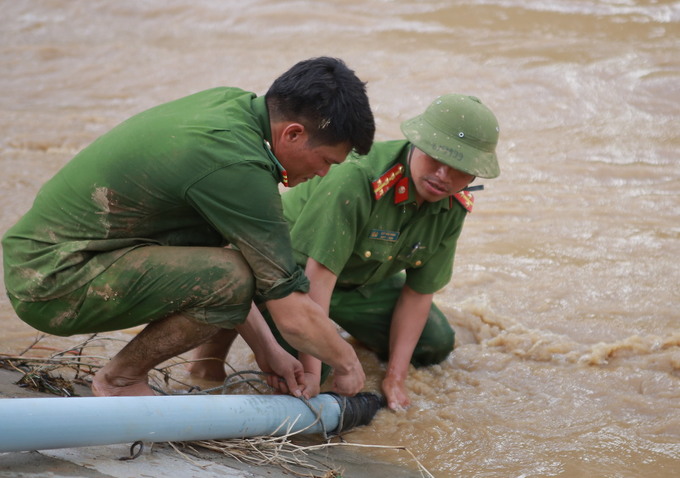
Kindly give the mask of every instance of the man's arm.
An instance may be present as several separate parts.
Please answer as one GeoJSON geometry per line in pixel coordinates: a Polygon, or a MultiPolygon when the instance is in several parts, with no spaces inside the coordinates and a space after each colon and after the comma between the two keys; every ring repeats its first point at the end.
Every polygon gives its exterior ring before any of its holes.
{"type": "Polygon", "coordinates": [[[256,306],[253,304],[245,322],[235,328],[254,352],[258,365],[263,372],[271,373],[267,377],[267,382],[273,387],[285,393],[289,393],[299,397],[305,387],[304,372],[302,364],[279,345],[266,322],[256,306]],[[284,379],[285,385],[278,383],[279,377],[284,379]]]}
{"type": "Polygon", "coordinates": [[[339,334],[335,325],[328,317],[321,306],[314,301],[309,294],[295,292],[284,298],[268,301],[267,306],[270,313],[279,330],[286,341],[298,351],[311,355],[320,360],[327,363],[334,368],[334,390],[343,395],[353,395],[357,393],[363,388],[365,380],[365,374],[353,348],[339,334]]]}
{"type": "Polygon", "coordinates": [[[405,384],[411,359],[416,345],[421,335],[428,318],[429,312],[432,304],[433,294],[420,294],[404,284],[392,317],[390,336],[389,359],[385,377],[382,384],[382,388],[387,400],[389,408],[395,410],[406,407],[410,404],[405,384]]]}
{"type": "MultiPolygon", "coordinates": [[[[310,290],[309,295],[316,303],[320,305],[326,315],[329,315],[330,302],[335,285],[337,281],[337,276],[329,269],[311,257],[307,260],[305,272],[310,281],[310,290]]],[[[305,381],[306,383],[305,396],[316,396],[320,391],[321,361],[313,356],[302,353],[298,357],[302,363],[305,371],[305,381]]]]}

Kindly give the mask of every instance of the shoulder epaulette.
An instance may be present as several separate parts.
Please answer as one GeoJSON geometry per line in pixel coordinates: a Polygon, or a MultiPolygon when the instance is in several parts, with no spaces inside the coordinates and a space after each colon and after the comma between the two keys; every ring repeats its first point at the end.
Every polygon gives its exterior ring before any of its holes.
{"type": "Polygon", "coordinates": [[[377,200],[384,196],[397,182],[402,177],[404,168],[403,164],[396,164],[377,179],[371,182],[375,199],[377,200]]]}
{"type": "MultiPolygon", "coordinates": [[[[451,197],[456,199],[468,212],[472,212],[474,202],[474,198],[473,194],[469,191],[464,190],[451,196],[451,197]]],[[[450,206],[453,204],[451,199],[450,206]]]]}

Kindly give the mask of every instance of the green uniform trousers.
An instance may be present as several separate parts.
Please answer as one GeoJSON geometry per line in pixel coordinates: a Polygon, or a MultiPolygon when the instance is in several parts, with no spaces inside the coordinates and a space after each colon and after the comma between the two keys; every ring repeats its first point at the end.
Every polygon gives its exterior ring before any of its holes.
{"type": "MultiPolygon", "coordinates": [[[[365,346],[376,353],[381,360],[386,361],[389,356],[389,341],[391,320],[393,311],[405,281],[405,273],[398,273],[378,283],[350,290],[337,287],[332,294],[329,316],[347,332],[365,346]]],[[[444,361],[454,346],[455,334],[446,317],[434,303],[430,311],[426,324],[414,351],[411,362],[416,367],[431,365],[444,361]]],[[[277,339],[289,352],[296,354],[295,350],[284,341],[270,317],[265,311],[265,316],[277,339]]],[[[324,363],[322,375],[322,383],[330,371],[324,363]]]]}
{"type": "Polygon", "coordinates": [[[128,252],[85,286],[66,295],[52,300],[31,302],[21,301],[9,295],[19,317],[34,328],[55,335],[66,336],[126,329],[179,313],[195,321],[230,329],[246,320],[255,290],[255,283],[252,271],[240,252],[222,247],[141,246],[128,252]]]}

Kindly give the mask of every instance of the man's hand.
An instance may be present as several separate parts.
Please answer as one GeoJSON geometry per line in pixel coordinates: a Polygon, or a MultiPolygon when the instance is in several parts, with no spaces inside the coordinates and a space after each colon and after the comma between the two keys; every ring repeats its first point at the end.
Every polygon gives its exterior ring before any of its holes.
{"type": "Polygon", "coordinates": [[[387,402],[389,408],[396,411],[399,410],[403,410],[410,405],[410,400],[407,393],[404,380],[398,379],[392,377],[386,376],[382,383],[382,390],[386,398],[387,402]]]}
{"type": "Polygon", "coordinates": [[[300,352],[315,357],[333,367],[336,377],[334,390],[343,395],[353,395],[362,389],[365,381],[365,376],[360,363],[352,346],[340,336],[335,325],[326,315],[322,307],[312,300],[310,295],[299,292],[294,292],[282,299],[273,299],[267,302],[267,306],[278,329],[285,340],[294,348],[300,352]]]}
{"type": "Polygon", "coordinates": [[[298,360],[283,349],[276,341],[257,306],[253,303],[245,322],[235,327],[238,332],[254,352],[256,361],[261,370],[268,374],[267,383],[272,387],[282,393],[289,393],[297,397],[301,396],[302,391],[305,387],[304,372],[303,366],[298,360]]]}
{"type": "Polygon", "coordinates": [[[336,369],[334,371],[334,375],[333,390],[341,395],[349,396],[353,396],[362,390],[365,382],[365,375],[362,367],[358,360],[356,362],[356,366],[350,369],[345,372],[341,372],[336,369]]]}
{"type": "Polygon", "coordinates": [[[301,363],[277,344],[266,351],[264,360],[256,355],[256,360],[261,370],[267,374],[267,383],[273,388],[282,393],[288,393],[299,398],[306,388],[306,383],[304,370],[301,363]]]}
{"type": "Polygon", "coordinates": [[[316,396],[320,393],[320,377],[317,373],[305,372],[304,377],[305,383],[305,387],[302,394],[306,399],[310,399],[316,396]]]}
{"type": "Polygon", "coordinates": [[[432,294],[421,294],[411,289],[408,285],[404,285],[401,292],[393,313],[390,331],[390,342],[389,346],[390,354],[385,377],[382,383],[382,389],[390,409],[395,410],[403,410],[411,404],[406,390],[405,383],[412,357],[418,340],[428,319],[428,315],[432,305],[432,294]]]}

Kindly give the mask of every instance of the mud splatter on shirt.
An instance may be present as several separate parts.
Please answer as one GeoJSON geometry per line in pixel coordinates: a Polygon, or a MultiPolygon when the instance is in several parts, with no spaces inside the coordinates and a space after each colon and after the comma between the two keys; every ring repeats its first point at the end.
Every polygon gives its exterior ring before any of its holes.
{"type": "Polygon", "coordinates": [[[236,88],[215,88],[152,108],[129,119],[95,141],[64,166],[39,192],[33,206],[3,238],[5,282],[8,291],[23,301],[48,300],[68,293],[84,285],[133,248],[154,245],[222,247],[230,243],[241,251],[255,275],[257,292],[262,299],[279,298],[308,287],[307,279],[293,260],[287,223],[284,218],[278,189],[279,173],[264,149],[263,139],[272,140],[264,98],[236,88]]]}

